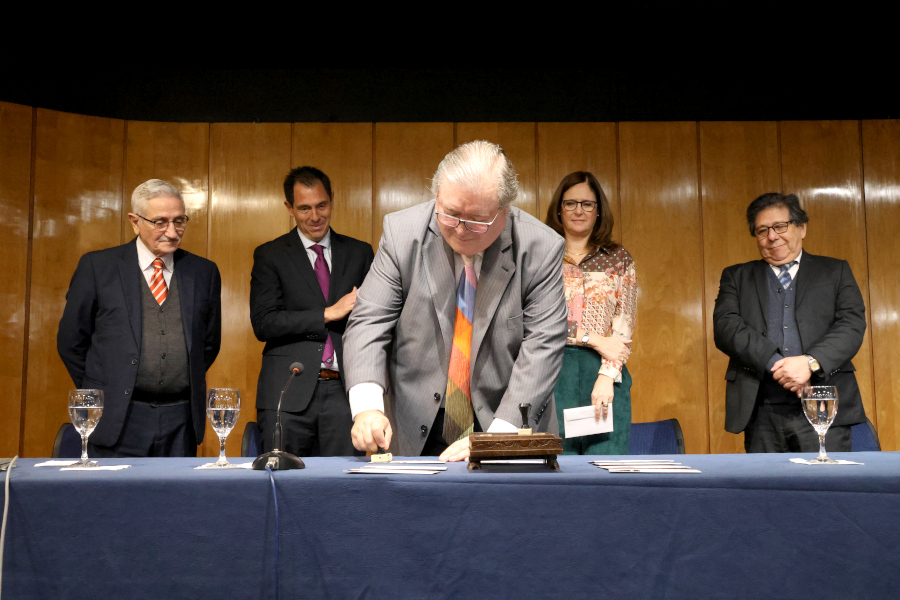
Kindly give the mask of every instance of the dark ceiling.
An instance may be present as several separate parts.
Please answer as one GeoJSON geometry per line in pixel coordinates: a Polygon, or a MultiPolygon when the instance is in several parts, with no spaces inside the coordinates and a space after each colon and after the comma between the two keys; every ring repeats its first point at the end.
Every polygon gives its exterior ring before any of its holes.
{"type": "Polygon", "coordinates": [[[332,68],[308,69],[168,69],[137,67],[128,69],[85,66],[77,68],[1,65],[0,100],[75,113],[134,120],[197,122],[370,122],[615,121],[867,119],[898,118],[900,104],[891,85],[879,83],[877,71],[808,62],[783,64],[731,64],[727,69],[713,64],[691,63],[690,68],[661,64],[598,68],[492,69],[332,68]]]}

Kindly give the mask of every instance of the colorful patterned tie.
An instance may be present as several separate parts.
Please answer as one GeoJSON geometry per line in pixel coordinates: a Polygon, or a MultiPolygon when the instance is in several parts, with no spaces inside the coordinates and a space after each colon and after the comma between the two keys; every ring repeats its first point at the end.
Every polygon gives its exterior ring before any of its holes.
{"type": "MultiPolygon", "coordinates": [[[[311,246],[317,256],[314,266],[314,271],[319,284],[327,303],[330,289],[330,273],[328,265],[324,255],[324,247],[317,244],[311,246]]],[[[329,333],[326,340],[322,361],[329,365],[333,365],[334,355],[334,349],[329,333]]]]}
{"type": "Polygon", "coordinates": [[[778,275],[778,279],[783,288],[786,289],[789,287],[792,281],[792,278],[789,272],[790,268],[798,262],[796,260],[791,262],[780,266],[780,271],[778,275]]]}
{"type": "Polygon", "coordinates": [[[476,290],[477,284],[474,267],[474,258],[462,256],[465,266],[460,278],[457,290],[457,307],[446,394],[444,429],[444,439],[449,445],[473,433],[474,419],[470,387],[470,354],[476,290]]]}
{"type": "Polygon", "coordinates": [[[150,289],[152,294],[160,306],[166,300],[167,294],[167,286],[162,272],[163,264],[163,260],[160,258],[156,258],[152,263],[154,270],[151,277],[150,284],[150,289]]]}

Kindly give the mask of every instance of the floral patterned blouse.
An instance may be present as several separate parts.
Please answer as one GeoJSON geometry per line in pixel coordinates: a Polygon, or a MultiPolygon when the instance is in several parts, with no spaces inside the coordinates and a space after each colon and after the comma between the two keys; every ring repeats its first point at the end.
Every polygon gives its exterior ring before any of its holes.
{"type": "MultiPolygon", "coordinates": [[[[611,250],[600,249],[588,254],[580,264],[574,264],[566,254],[563,261],[563,270],[566,300],[568,309],[568,324],[567,345],[581,345],[580,339],[576,339],[576,332],[579,327],[588,332],[625,339],[632,339],[635,326],[638,289],[633,258],[621,245],[611,250]]],[[[599,374],[605,374],[617,381],[621,381],[621,372],[624,362],[612,361],[603,358],[599,374]]]]}

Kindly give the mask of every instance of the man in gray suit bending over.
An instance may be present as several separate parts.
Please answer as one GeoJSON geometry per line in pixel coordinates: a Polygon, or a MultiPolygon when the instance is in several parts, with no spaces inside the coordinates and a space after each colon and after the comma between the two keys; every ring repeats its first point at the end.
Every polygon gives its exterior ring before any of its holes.
{"type": "Polygon", "coordinates": [[[351,434],[356,449],[374,451],[380,446],[403,456],[438,455],[444,461],[468,459],[468,434],[474,431],[515,432],[521,421],[519,403],[531,403],[531,427],[538,431],[558,432],[552,392],[559,374],[566,335],[566,309],[562,274],[563,238],[531,216],[510,205],[519,191],[515,169],[499,146],[481,140],[460,146],[442,160],[431,184],[434,200],[385,216],[380,246],[366,280],[360,289],[344,337],[345,376],[354,423],[351,434]]]}
{"type": "Polygon", "coordinates": [[[851,451],[851,425],[867,421],[851,360],[861,346],[866,326],[864,301],[847,261],[810,254],[801,250],[809,219],[795,195],[768,193],[756,198],[747,209],[748,226],[757,243],[762,260],[727,267],[723,272],[713,314],[715,343],[730,359],[726,373],[726,430],[733,433],[744,432],[746,452],[813,452],[818,449],[818,437],[802,412],[798,397],[805,385],[837,386],[839,401],[837,415],[826,437],[827,451],[851,451]]]}

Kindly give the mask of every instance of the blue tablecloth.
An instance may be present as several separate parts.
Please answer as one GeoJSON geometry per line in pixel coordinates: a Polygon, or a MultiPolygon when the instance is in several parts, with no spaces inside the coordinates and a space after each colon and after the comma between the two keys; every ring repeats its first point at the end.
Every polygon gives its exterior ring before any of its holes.
{"type": "MultiPolygon", "coordinates": [[[[280,593],[285,598],[900,598],[900,454],[887,452],[834,455],[863,462],[865,466],[809,467],[788,462],[789,455],[685,455],[670,457],[704,471],[696,475],[611,474],[588,464],[589,457],[560,457],[560,472],[470,472],[459,462],[437,476],[351,475],[342,471],[366,459],[309,457],[306,470],[274,473],[280,516],[280,593]]],[[[209,459],[107,459],[101,463],[134,465],[122,471],[68,472],[33,466],[38,460],[20,460],[12,474],[2,593],[7,598],[274,598],[275,528],[273,496],[267,472],[193,469],[209,459]]]]}

